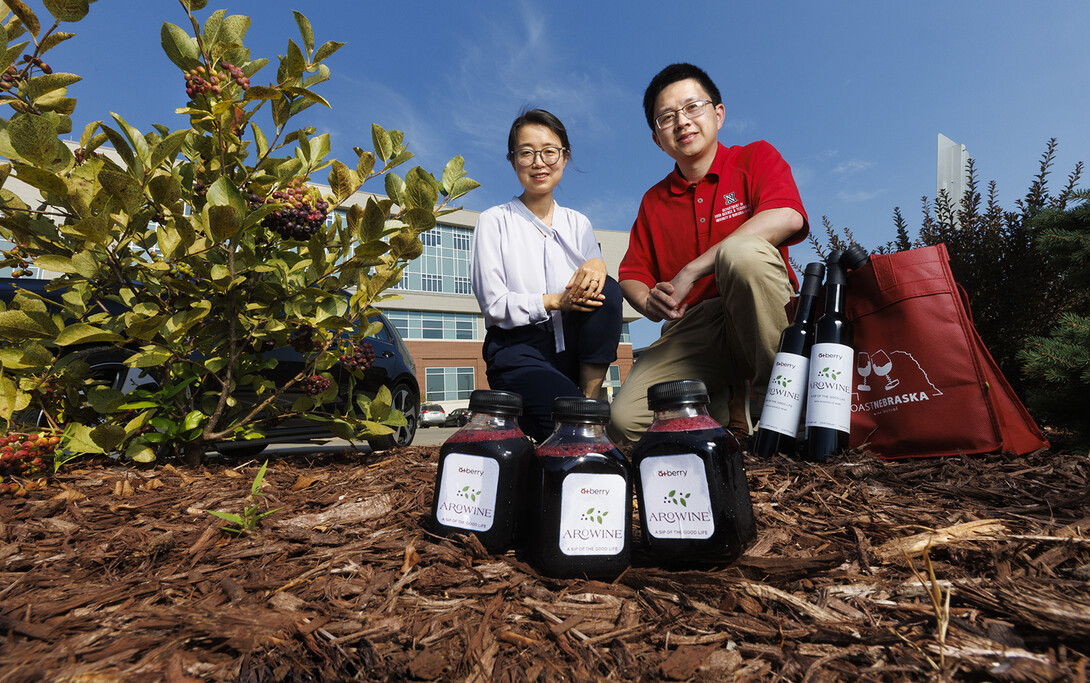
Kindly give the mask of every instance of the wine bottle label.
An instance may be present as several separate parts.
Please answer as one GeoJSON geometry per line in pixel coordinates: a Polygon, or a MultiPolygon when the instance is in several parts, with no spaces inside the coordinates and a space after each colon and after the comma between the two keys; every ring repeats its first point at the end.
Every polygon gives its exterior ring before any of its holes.
{"type": "Polygon", "coordinates": [[[851,347],[834,343],[815,343],[812,348],[809,375],[805,425],[807,429],[816,427],[831,428],[846,433],[850,432],[852,383],[854,353],[851,347]]]}
{"type": "Polygon", "coordinates": [[[561,515],[559,529],[559,547],[565,555],[614,555],[623,551],[627,543],[628,525],[626,501],[629,491],[623,476],[611,474],[571,473],[564,478],[561,491],[561,515]]]}
{"type": "Polygon", "coordinates": [[[706,539],[713,535],[715,526],[706,472],[703,460],[697,454],[684,453],[649,457],[642,460],[639,465],[642,493],[641,499],[645,515],[647,532],[655,538],[684,539],[706,539]]]}
{"type": "Polygon", "coordinates": [[[781,352],[776,355],[759,423],[760,428],[769,430],[792,437],[797,434],[807,391],[809,359],[803,356],[781,352]]]}
{"type": "Polygon", "coordinates": [[[493,526],[500,468],[499,463],[489,458],[453,452],[445,457],[436,508],[436,520],[443,525],[480,532],[488,531],[493,526]]]}

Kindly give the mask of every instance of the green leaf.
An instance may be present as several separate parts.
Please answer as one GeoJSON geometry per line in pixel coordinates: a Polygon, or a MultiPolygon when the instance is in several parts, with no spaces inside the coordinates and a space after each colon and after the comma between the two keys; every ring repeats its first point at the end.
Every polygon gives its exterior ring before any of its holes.
{"type": "Polygon", "coordinates": [[[12,148],[21,158],[34,165],[40,167],[48,166],[56,157],[58,144],[57,131],[53,123],[47,117],[21,114],[12,119],[8,125],[7,130],[12,148]]]}
{"type": "Polygon", "coordinates": [[[342,42],[328,41],[320,46],[314,56],[313,61],[315,63],[321,62],[346,44],[342,42]]]}
{"type": "Polygon", "coordinates": [[[360,184],[359,179],[355,172],[342,162],[334,160],[328,178],[329,184],[338,203],[344,199],[352,195],[360,184]]]}
{"type": "Polygon", "coordinates": [[[0,417],[10,421],[13,414],[18,411],[25,409],[29,402],[29,395],[19,390],[15,383],[9,377],[0,375],[0,417]]]}
{"type": "Polygon", "coordinates": [[[167,56],[175,65],[184,70],[198,66],[200,54],[196,39],[177,26],[164,21],[161,31],[161,44],[167,56]]]}
{"type": "Polygon", "coordinates": [[[438,191],[433,181],[429,178],[424,177],[419,173],[415,173],[419,167],[411,170],[406,179],[405,208],[415,208],[432,209],[438,201],[438,191]]]}
{"type": "Polygon", "coordinates": [[[153,348],[143,349],[135,353],[124,362],[131,367],[153,367],[162,365],[172,358],[172,354],[166,349],[151,347],[153,348]]]}
{"type": "Polygon", "coordinates": [[[277,88],[268,86],[252,85],[246,91],[245,100],[249,101],[264,100],[276,100],[282,98],[282,92],[277,88]]]}
{"type": "Polygon", "coordinates": [[[13,162],[13,167],[16,173],[15,178],[46,193],[52,194],[62,200],[68,199],[68,186],[62,178],[51,172],[17,162],[13,162]]]}
{"type": "Polygon", "coordinates": [[[287,55],[283,57],[282,63],[286,71],[285,75],[289,78],[296,78],[300,76],[306,66],[306,59],[298,45],[294,41],[289,39],[287,51],[287,55]]]}
{"type": "Polygon", "coordinates": [[[39,20],[27,5],[20,0],[4,0],[5,3],[32,35],[37,36],[40,30],[39,20]]]}
{"type": "Polygon", "coordinates": [[[194,410],[187,414],[183,421],[183,429],[188,430],[195,429],[199,427],[205,418],[204,414],[198,410],[194,410]]]}
{"type": "Polygon", "coordinates": [[[97,445],[91,435],[92,428],[86,425],[76,423],[72,423],[68,427],[66,431],[68,438],[67,449],[73,452],[82,454],[89,453],[99,454],[104,452],[101,447],[97,445]]]}
{"type": "Polygon", "coordinates": [[[464,158],[460,155],[451,159],[444,168],[442,176],[442,185],[444,190],[449,193],[453,187],[454,183],[466,175],[464,168],[464,158]]]}
{"type": "Polygon", "coordinates": [[[124,342],[124,338],[115,333],[107,331],[86,323],[75,323],[63,328],[54,340],[59,347],[96,342],[124,342]]]}
{"type": "Polygon", "coordinates": [[[104,451],[109,452],[115,450],[125,438],[125,430],[122,426],[107,423],[103,423],[95,427],[90,431],[89,435],[92,441],[104,451]]]}
{"type": "Polygon", "coordinates": [[[232,206],[206,206],[210,235],[216,242],[222,242],[230,239],[240,230],[243,224],[243,214],[232,206]]]}
{"type": "Polygon", "coordinates": [[[356,170],[358,175],[362,181],[370,176],[375,164],[375,157],[372,153],[357,149],[359,156],[356,170]]]}
{"type": "Polygon", "coordinates": [[[26,96],[32,101],[37,101],[43,96],[57,90],[63,89],[82,80],[80,76],[70,73],[56,72],[51,74],[45,74],[28,79],[24,85],[26,96]]]}
{"type": "Polygon", "coordinates": [[[83,19],[87,14],[89,10],[89,4],[88,0],[43,0],[43,4],[48,11],[59,21],[68,22],[77,22],[83,19]]]}
{"type": "Polygon", "coordinates": [[[247,203],[242,194],[232,181],[224,176],[220,176],[208,189],[206,198],[208,203],[214,206],[230,206],[235,209],[240,213],[244,213],[247,209],[247,203]]]}
{"type": "Polygon", "coordinates": [[[305,49],[308,56],[313,53],[314,45],[314,37],[313,30],[309,21],[304,15],[297,11],[293,11],[295,20],[298,25],[305,49]]]}
{"type": "Polygon", "coordinates": [[[207,4],[209,0],[181,0],[182,4],[191,11],[198,11],[204,8],[207,4]]]}
{"type": "Polygon", "coordinates": [[[383,128],[377,124],[372,124],[372,136],[375,155],[385,163],[394,154],[392,142],[389,133],[383,128]]]}
{"type": "Polygon", "coordinates": [[[242,527],[246,526],[246,522],[240,515],[211,510],[204,510],[208,513],[242,527]]]}
{"type": "Polygon", "coordinates": [[[0,311],[0,336],[10,339],[45,339],[54,336],[57,332],[56,327],[47,315],[39,313],[29,312],[21,310],[0,311]]]}
{"type": "Polygon", "coordinates": [[[480,187],[480,183],[470,178],[461,178],[455,182],[449,194],[449,199],[455,199],[463,196],[474,189],[480,187]]]}
{"type": "MultiPolygon", "coordinates": [[[[111,115],[121,128],[137,157],[135,158],[141,163],[134,168],[132,163],[130,166],[135,173],[142,176],[145,170],[149,166],[150,156],[150,151],[146,140],[142,134],[135,128],[130,125],[118,114],[111,112],[111,115]]],[[[103,130],[107,130],[107,126],[103,126],[103,130]]]]}
{"type": "Polygon", "coordinates": [[[103,169],[98,175],[98,179],[106,193],[119,199],[130,214],[134,213],[144,204],[144,196],[140,184],[128,174],[118,172],[108,169],[103,169]]]}

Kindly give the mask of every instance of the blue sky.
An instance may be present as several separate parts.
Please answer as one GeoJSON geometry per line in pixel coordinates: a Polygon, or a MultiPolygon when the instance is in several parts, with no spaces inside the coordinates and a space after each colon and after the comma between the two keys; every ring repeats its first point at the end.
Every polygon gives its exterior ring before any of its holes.
{"type": "MultiPolygon", "coordinates": [[[[1009,209],[1025,193],[1050,136],[1060,141],[1052,178],[1057,188],[1079,160],[1090,159],[1087,28],[1090,24],[1090,2],[1067,0],[1034,3],[989,0],[889,2],[515,2],[429,3],[299,2],[241,0],[229,4],[213,0],[200,16],[219,8],[253,17],[247,47],[273,62],[253,80],[262,84],[275,77],[275,58],[298,33],[290,9],[301,9],[312,21],[318,42],[334,39],[348,44],[328,61],[334,77],[319,89],[333,109],[311,108],[305,122],[332,135],[334,157],[353,161],[352,145],[370,148],[370,122],[403,130],[418,163],[437,174],[453,155],[465,156],[467,173],[482,184],[462,204],[477,211],[507,200],[521,189],[504,158],[508,125],[523,107],[543,107],[559,115],[569,130],[574,158],[556,195],[559,202],[588,214],[595,227],[628,231],[644,191],[669,172],[672,163],[652,142],[642,112],[642,93],[649,79],[668,62],[691,61],[706,69],[722,90],[727,116],[719,140],[734,145],[766,138],[791,164],[813,227],[826,215],[838,227],[848,226],[867,247],[893,239],[892,212],[899,205],[911,228],[920,226],[920,197],[935,195],[936,139],[940,132],[967,147],[983,180],[997,180],[1001,203],[1009,209]]],[[[159,122],[176,129],[185,123],[172,112],[186,103],[182,76],[160,51],[159,32],[163,20],[187,27],[186,16],[172,0],[99,0],[86,20],[70,27],[80,35],[48,54],[54,70],[80,73],[85,80],[69,89],[80,102],[74,116],[76,136],[85,123],[117,112],[142,131],[159,122]]],[[[634,344],[648,344],[655,329],[650,324],[634,326],[634,344]]],[[[813,255],[803,247],[795,258],[806,263],[813,255]]]]}

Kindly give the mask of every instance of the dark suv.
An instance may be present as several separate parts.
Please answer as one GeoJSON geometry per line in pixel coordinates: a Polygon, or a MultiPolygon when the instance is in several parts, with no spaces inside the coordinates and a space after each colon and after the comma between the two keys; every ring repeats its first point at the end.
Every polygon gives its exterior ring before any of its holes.
{"type": "MultiPolygon", "coordinates": [[[[392,397],[392,407],[404,413],[407,424],[390,435],[367,439],[373,451],[411,445],[418,427],[420,411],[420,395],[415,373],[415,364],[406,346],[394,326],[380,314],[382,329],[375,335],[364,340],[375,348],[374,366],[364,374],[363,381],[356,379],[356,390],[373,397],[382,385],[388,387],[392,397]]],[[[110,382],[116,388],[126,392],[139,387],[155,383],[145,369],[127,367],[123,361],[131,354],[126,350],[99,344],[90,344],[72,351],[89,364],[98,379],[110,382]]],[[[259,454],[268,444],[297,442],[331,438],[331,434],[320,425],[300,419],[285,422],[267,430],[265,438],[236,442],[221,442],[217,447],[220,453],[247,457],[259,454]]],[[[270,378],[280,386],[302,369],[303,357],[288,345],[264,354],[278,359],[277,367],[271,371],[270,378]]],[[[58,293],[45,291],[46,280],[0,278],[0,300],[10,302],[16,287],[54,300],[58,293]]],[[[342,391],[335,409],[351,399],[347,394],[349,373],[338,365],[330,370],[342,391]]],[[[297,384],[284,398],[287,406],[303,394],[297,384]]],[[[240,400],[245,401],[246,395],[239,395],[240,400]]]]}

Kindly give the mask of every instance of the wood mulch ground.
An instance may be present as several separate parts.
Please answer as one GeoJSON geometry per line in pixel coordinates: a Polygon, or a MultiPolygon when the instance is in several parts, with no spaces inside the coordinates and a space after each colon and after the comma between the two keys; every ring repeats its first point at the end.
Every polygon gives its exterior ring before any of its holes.
{"type": "Polygon", "coordinates": [[[270,461],[264,491],[269,507],[281,507],[248,536],[228,536],[207,510],[241,512],[260,463],[221,462],[196,469],[164,466],[149,471],[106,462],[77,464],[20,498],[0,501],[0,681],[171,681],[506,680],[1086,681],[1090,660],[1090,460],[1084,450],[887,463],[854,453],[820,466],[786,460],[746,460],[759,533],[756,543],[732,566],[670,572],[639,561],[613,583],[540,577],[517,552],[493,557],[472,540],[435,538],[426,531],[438,447],[371,454],[337,453],[270,461]]]}

